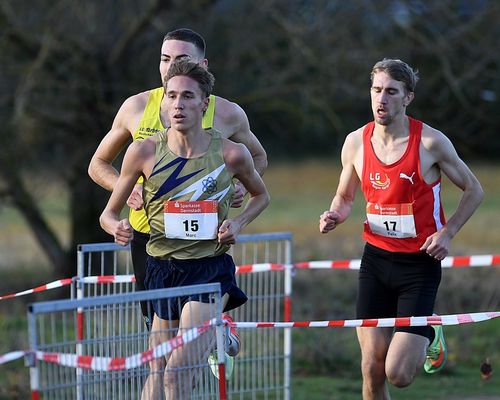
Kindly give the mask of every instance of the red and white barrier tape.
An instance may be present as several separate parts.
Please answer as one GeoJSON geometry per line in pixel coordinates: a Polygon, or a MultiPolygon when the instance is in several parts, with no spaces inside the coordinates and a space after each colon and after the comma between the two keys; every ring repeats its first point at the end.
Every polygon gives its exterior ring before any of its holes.
{"type": "Polygon", "coordinates": [[[143,365],[154,359],[162,357],[170,353],[174,350],[196,339],[209,329],[211,325],[216,324],[214,319],[207,324],[200,327],[193,328],[180,335],[158,345],[150,350],[127,357],[114,358],[108,357],[84,356],[78,356],[74,354],[36,352],[36,357],[39,361],[43,361],[74,368],[79,368],[97,371],[113,371],[133,369],[143,365]]]}
{"type": "MultiPolygon", "coordinates": [[[[351,259],[349,260],[317,261],[303,262],[292,264],[287,264],[265,263],[242,265],[236,267],[236,274],[254,273],[290,269],[296,268],[299,269],[347,269],[358,270],[360,267],[361,259],[351,259]]],[[[500,266],[500,255],[495,255],[456,256],[449,256],[442,260],[441,264],[443,268],[481,267],[500,266]]]]}
{"type": "MultiPolygon", "coordinates": [[[[356,270],[360,268],[360,259],[354,259],[350,260],[314,261],[291,264],[264,263],[241,265],[236,267],[236,274],[242,274],[272,271],[277,271],[296,268],[299,269],[349,269],[356,270]]],[[[55,281],[38,287],[13,294],[0,296],[0,300],[16,297],[52,289],[71,284],[73,279],[82,281],[84,283],[95,284],[118,283],[131,283],[135,282],[135,275],[108,275],[106,276],[92,276],[81,278],[68,278],[55,281]]],[[[442,268],[484,267],[495,266],[500,266],[500,254],[495,255],[457,256],[449,256],[441,261],[442,268]]]]}
{"type": "Polygon", "coordinates": [[[91,276],[80,279],[77,277],[72,278],[68,278],[57,280],[47,284],[42,285],[38,287],[30,289],[17,293],[0,296],[0,300],[23,296],[25,295],[57,288],[71,284],[73,280],[77,281],[81,281],[84,283],[105,284],[108,283],[132,283],[136,281],[135,276],[133,275],[111,275],[107,276],[91,276]]]}
{"type": "Polygon", "coordinates": [[[370,319],[341,320],[319,321],[291,322],[239,322],[227,323],[232,327],[245,329],[248,328],[283,328],[306,327],[397,327],[420,326],[443,325],[454,325],[474,323],[494,319],[500,317],[500,311],[494,311],[492,312],[484,312],[438,316],[406,317],[370,319]]]}
{"type": "MultiPolygon", "coordinates": [[[[441,261],[442,268],[480,267],[500,266],[500,254],[494,255],[486,255],[464,256],[448,256],[441,261]]],[[[359,269],[361,260],[359,259],[353,259],[351,260],[317,261],[303,262],[294,264],[295,267],[299,269],[359,269]]]]}
{"type": "MultiPolygon", "coordinates": [[[[0,300],[27,295],[32,293],[39,292],[56,288],[71,284],[73,280],[82,282],[88,284],[128,283],[133,283],[137,280],[134,275],[105,275],[101,276],[90,276],[82,278],[75,277],[73,278],[68,278],[59,280],[17,293],[0,296],[0,300]]],[[[282,270],[293,267],[292,265],[278,264],[274,264],[264,263],[266,264],[243,265],[236,268],[236,273],[239,274],[270,271],[273,270],[282,270]]]]}
{"type": "Polygon", "coordinates": [[[108,275],[106,276],[90,276],[79,279],[80,282],[87,283],[95,284],[116,283],[132,283],[136,281],[135,276],[133,275],[108,275]]]}
{"type": "Polygon", "coordinates": [[[0,296],[0,300],[2,300],[10,298],[17,297],[33,293],[52,289],[64,286],[71,284],[72,280],[72,278],[67,278],[65,279],[57,280],[47,284],[20,292],[14,294],[10,294],[2,296],[0,296]]]}
{"type": "MultiPolygon", "coordinates": [[[[89,356],[79,356],[75,354],[59,353],[36,352],[36,358],[41,361],[49,362],[69,367],[86,369],[98,371],[112,371],[136,368],[143,365],[152,360],[164,356],[199,337],[212,326],[217,325],[217,319],[212,319],[200,327],[190,329],[183,334],[160,344],[152,349],[127,357],[116,358],[89,356]]],[[[446,325],[458,325],[474,323],[500,318],[500,311],[493,311],[451,315],[389,318],[345,320],[315,321],[293,322],[230,322],[224,321],[225,325],[241,329],[264,328],[329,327],[396,327],[446,325]]],[[[31,352],[15,351],[0,356],[0,364],[6,363],[21,358],[31,352]]]]}
{"type": "Polygon", "coordinates": [[[500,255],[499,254],[495,255],[486,255],[464,256],[453,256],[447,257],[441,261],[441,266],[444,268],[472,267],[496,266],[500,266],[500,255]]]}
{"type": "Polygon", "coordinates": [[[279,271],[287,269],[293,269],[293,264],[288,264],[266,263],[260,263],[258,264],[251,264],[236,266],[236,274],[243,274],[263,272],[274,271],[279,271]]]}
{"type": "Polygon", "coordinates": [[[360,268],[360,264],[361,260],[359,259],[354,259],[350,260],[345,260],[323,261],[317,261],[303,262],[294,264],[295,268],[300,269],[350,269],[357,270],[360,268]]]}
{"type": "Polygon", "coordinates": [[[25,356],[28,352],[24,351],[13,351],[0,356],[0,365],[6,363],[16,360],[25,356]]]}
{"type": "MultiPolygon", "coordinates": [[[[212,326],[216,325],[216,319],[212,319],[201,326],[188,330],[184,333],[158,345],[144,352],[127,357],[120,357],[116,358],[106,357],[88,356],[64,353],[57,353],[37,351],[35,352],[37,360],[74,368],[79,368],[97,371],[116,371],[136,368],[145,364],[152,360],[165,356],[173,351],[198,338],[212,326]]],[[[0,365],[23,357],[28,354],[33,353],[28,351],[15,351],[0,356],[0,365]]]]}

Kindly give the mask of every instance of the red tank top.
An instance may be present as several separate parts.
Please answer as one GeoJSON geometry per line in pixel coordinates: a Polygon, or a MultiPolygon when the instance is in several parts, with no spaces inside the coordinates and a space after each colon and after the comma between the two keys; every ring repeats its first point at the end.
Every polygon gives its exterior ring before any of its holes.
{"type": "Polygon", "coordinates": [[[409,117],[410,129],[410,135],[406,150],[402,157],[394,163],[389,165],[383,164],[377,157],[370,142],[374,129],[374,122],[367,123],[363,131],[363,170],[361,180],[361,185],[367,204],[363,238],[369,243],[375,246],[389,251],[410,253],[418,252],[428,236],[434,233],[443,226],[445,220],[440,197],[441,177],[431,184],[427,184],[420,174],[420,162],[419,151],[421,139],[422,122],[409,117]]]}

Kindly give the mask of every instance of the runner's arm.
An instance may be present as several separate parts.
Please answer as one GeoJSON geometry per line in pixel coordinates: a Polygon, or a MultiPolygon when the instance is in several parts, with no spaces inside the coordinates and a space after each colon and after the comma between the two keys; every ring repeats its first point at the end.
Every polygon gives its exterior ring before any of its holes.
{"type": "Polygon", "coordinates": [[[347,136],[341,154],[342,168],[336,193],[331,203],[329,210],[322,213],[319,222],[319,229],[321,233],[327,233],[346,220],[350,214],[354,201],[357,188],[359,187],[360,181],[355,168],[354,163],[357,152],[359,148],[359,132],[353,132],[347,136]]]}
{"type": "Polygon", "coordinates": [[[224,145],[225,148],[224,153],[225,162],[229,170],[245,187],[250,195],[250,197],[243,211],[238,215],[231,219],[226,219],[221,225],[219,229],[219,241],[222,243],[234,243],[239,232],[252,221],[266,208],[270,201],[270,197],[264,182],[255,169],[251,156],[248,150],[245,146],[227,141],[224,145]]]}
{"type": "Polygon", "coordinates": [[[144,158],[143,143],[139,142],[133,142],[127,150],[123,160],[121,172],[118,178],[109,200],[99,219],[102,228],[108,233],[114,236],[117,243],[125,245],[132,239],[132,231],[128,219],[120,220],[120,214],[129,196],[144,168],[144,158]]]}
{"type": "Polygon", "coordinates": [[[427,239],[421,249],[426,251],[431,255],[437,258],[442,259],[448,254],[450,241],[458,232],[478,207],[482,201],[484,194],[483,190],[478,180],[466,164],[459,157],[452,143],[445,135],[438,131],[434,131],[435,136],[429,148],[430,152],[437,161],[438,166],[441,170],[452,182],[455,185],[463,191],[458,207],[441,229],[427,239]]]}
{"type": "MultiPolygon", "coordinates": [[[[221,110],[221,114],[226,116],[226,122],[230,128],[231,135],[229,139],[236,143],[240,143],[246,146],[252,157],[255,169],[262,177],[267,167],[267,155],[262,145],[252,131],[251,132],[247,115],[241,107],[235,103],[230,102],[224,99],[219,98],[218,100],[221,110]]],[[[247,191],[245,187],[239,182],[235,182],[235,191],[232,202],[231,207],[238,208],[242,205],[247,191]]]]}
{"type": "Polygon", "coordinates": [[[118,179],[119,173],[116,168],[113,167],[112,163],[131,139],[132,135],[126,124],[128,118],[134,106],[134,98],[132,97],[124,102],[114,119],[111,129],[102,140],[91,159],[88,170],[88,173],[92,180],[102,187],[107,190],[112,191],[118,179]]]}
{"type": "Polygon", "coordinates": [[[251,130],[247,115],[239,105],[232,103],[236,120],[235,131],[229,138],[231,140],[237,143],[242,143],[249,151],[253,160],[254,167],[261,177],[263,176],[268,164],[266,152],[258,139],[251,130]]]}

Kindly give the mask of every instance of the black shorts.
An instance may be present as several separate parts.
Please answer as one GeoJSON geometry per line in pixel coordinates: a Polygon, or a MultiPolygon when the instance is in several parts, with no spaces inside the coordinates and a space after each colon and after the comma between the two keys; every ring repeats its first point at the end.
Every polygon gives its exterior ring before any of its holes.
{"type": "MultiPolygon", "coordinates": [[[[145,284],[144,284],[146,272],[147,258],[146,245],[149,240],[150,235],[145,233],[140,232],[133,230],[133,238],[130,244],[133,270],[136,281],[135,285],[136,291],[140,291],[145,290],[145,284]]],[[[141,309],[147,329],[150,330],[152,322],[152,316],[151,307],[147,301],[141,301],[141,309]]]]}
{"type": "Polygon", "coordinates": [[[146,246],[149,240],[150,236],[149,234],[140,232],[135,230],[133,232],[133,238],[130,244],[131,250],[132,264],[136,281],[136,291],[145,290],[144,279],[145,281],[147,260],[148,255],[146,251],[146,246]]]}
{"type": "MultiPolygon", "coordinates": [[[[366,243],[359,272],[357,307],[356,313],[358,319],[384,318],[418,316],[428,316],[432,315],[437,292],[441,279],[441,262],[431,257],[424,252],[418,253],[408,253],[390,252],[366,243]]],[[[429,327],[397,327],[395,331],[415,333],[427,337],[432,337],[429,327]]]]}
{"type": "MultiPolygon", "coordinates": [[[[244,304],[248,299],[244,292],[238,288],[235,278],[235,265],[231,256],[227,254],[199,259],[181,260],[173,259],[161,260],[151,256],[148,257],[145,284],[148,290],[219,282],[221,286],[221,296],[229,294],[228,301],[223,311],[227,311],[236,308],[244,304]]],[[[178,320],[183,306],[189,301],[200,301],[206,303],[210,302],[208,295],[185,296],[167,301],[152,301],[155,313],[162,319],[171,320],[178,320]]]]}

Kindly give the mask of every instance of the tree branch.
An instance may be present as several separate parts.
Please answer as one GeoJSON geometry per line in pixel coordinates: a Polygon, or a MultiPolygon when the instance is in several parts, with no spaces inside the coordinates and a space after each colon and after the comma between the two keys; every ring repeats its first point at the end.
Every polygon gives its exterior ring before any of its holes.
{"type": "Polygon", "coordinates": [[[108,65],[113,65],[119,61],[130,44],[148,24],[153,17],[164,7],[166,8],[171,6],[171,1],[161,0],[154,0],[150,5],[143,15],[136,19],[134,24],[130,28],[122,37],[120,41],[114,46],[108,58],[108,65]]]}
{"type": "Polygon", "coordinates": [[[9,197],[18,211],[22,214],[47,256],[54,266],[56,271],[63,273],[68,270],[67,259],[67,254],[60,242],[50,227],[45,220],[36,202],[25,186],[18,170],[12,156],[7,158],[4,154],[0,159],[0,174],[5,182],[9,197]]]}

